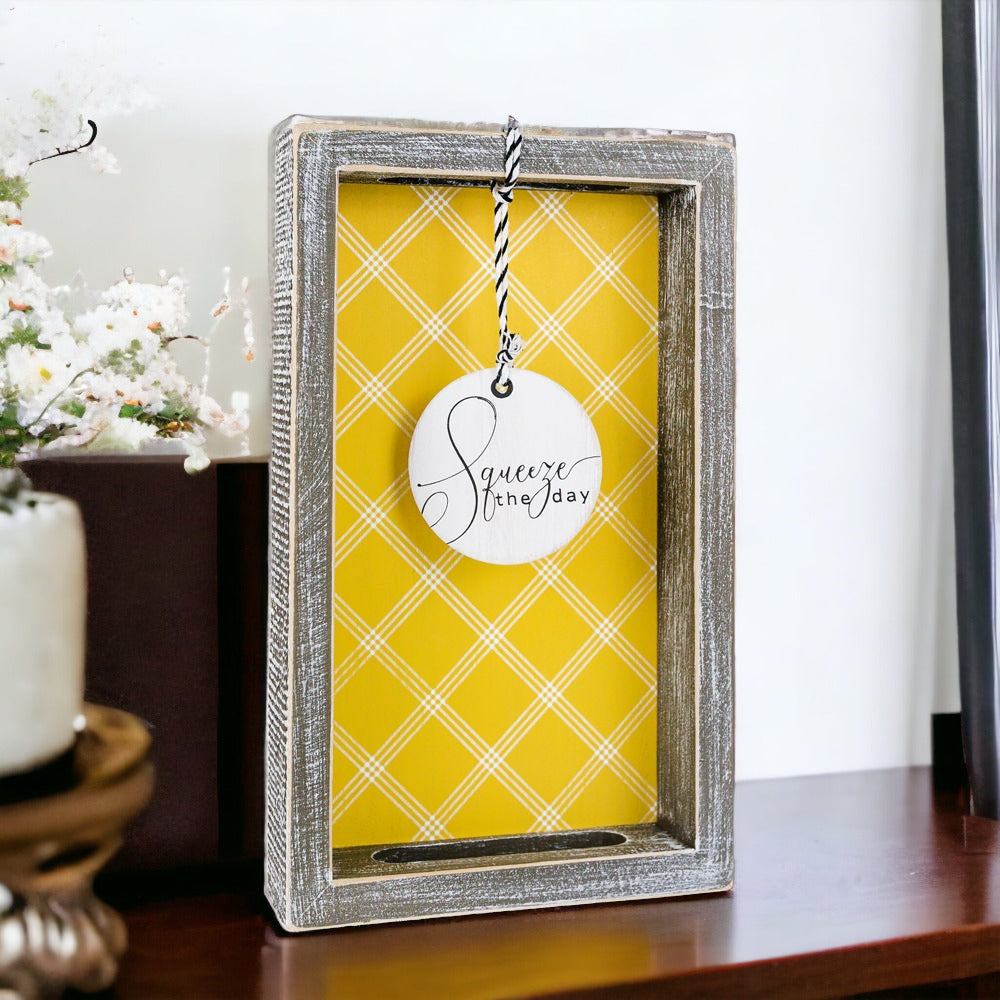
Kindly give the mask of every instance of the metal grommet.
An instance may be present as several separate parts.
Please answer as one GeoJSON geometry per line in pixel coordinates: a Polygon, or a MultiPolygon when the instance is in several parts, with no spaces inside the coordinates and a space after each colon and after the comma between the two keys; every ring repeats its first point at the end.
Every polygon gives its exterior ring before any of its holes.
{"type": "Polygon", "coordinates": [[[509,376],[505,383],[506,388],[504,392],[500,390],[499,376],[492,381],[490,388],[492,395],[499,399],[504,399],[510,396],[513,391],[513,384],[509,376]]]}

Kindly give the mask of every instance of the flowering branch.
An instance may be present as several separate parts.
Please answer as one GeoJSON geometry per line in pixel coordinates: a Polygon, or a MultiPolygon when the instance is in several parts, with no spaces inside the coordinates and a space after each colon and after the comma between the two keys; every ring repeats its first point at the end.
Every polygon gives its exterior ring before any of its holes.
{"type": "Polygon", "coordinates": [[[93,144],[97,137],[97,124],[92,120],[88,118],[87,123],[91,129],[91,135],[87,140],[73,147],[62,149],[57,148],[56,151],[47,155],[38,157],[28,162],[29,166],[47,160],[62,156],[80,152],[93,144]]]}
{"type": "Polygon", "coordinates": [[[38,266],[53,252],[46,239],[22,226],[21,209],[27,195],[26,171],[32,164],[83,150],[102,169],[115,169],[114,161],[103,147],[93,147],[98,131],[93,120],[60,108],[55,100],[36,94],[37,114],[15,125],[0,119],[0,469],[40,451],[71,447],[98,450],[135,449],[156,438],[176,439],[189,453],[184,467],[193,472],[209,464],[203,448],[208,428],[245,438],[249,419],[245,410],[226,411],[207,393],[211,332],[233,305],[243,310],[247,359],[253,356],[253,329],[245,278],[237,302],[231,300],[229,272],[226,268],[223,298],[212,311],[213,324],[207,336],[188,331],[187,286],[182,278],[161,273],[160,284],[136,282],[130,269],[83,312],[71,315],[61,306],[65,289],[51,288],[41,277],[38,266]],[[178,340],[196,340],[205,347],[204,372],[197,385],[179,371],[170,346],[178,340]],[[54,153],[41,148],[41,138],[61,137],[54,153]],[[83,120],[90,126],[90,138],[80,136],[83,120]],[[66,386],[53,395],[52,386],[62,383],[66,386]]]}

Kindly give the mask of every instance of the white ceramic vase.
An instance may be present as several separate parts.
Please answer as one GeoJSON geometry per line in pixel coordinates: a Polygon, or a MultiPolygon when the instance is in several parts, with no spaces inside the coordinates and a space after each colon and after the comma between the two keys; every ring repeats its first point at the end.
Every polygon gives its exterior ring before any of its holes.
{"type": "Polygon", "coordinates": [[[74,501],[51,494],[22,490],[14,496],[0,496],[0,778],[32,770],[58,757],[72,746],[75,738],[74,722],[82,710],[85,648],[86,571],[84,533],[79,511],[74,501]]]}

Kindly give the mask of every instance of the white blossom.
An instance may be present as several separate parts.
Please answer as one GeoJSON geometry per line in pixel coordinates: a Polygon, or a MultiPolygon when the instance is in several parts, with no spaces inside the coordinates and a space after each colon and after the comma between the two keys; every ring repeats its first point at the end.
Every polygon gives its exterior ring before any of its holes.
{"type": "MultiPolygon", "coordinates": [[[[91,138],[90,120],[101,123],[111,118],[127,115],[138,109],[151,106],[152,98],[135,80],[103,70],[91,80],[59,77],[49,90],[37,90],[27,97],[8,96],[0,100],[0,171],[10,176],[24,176],[31,164],[62,150],[80,147],[91,138]]],[[[117,171],[117,162],[104,146],[89,145],[82,153],[96,170],[117,171]]]]}
{"type": "Polygon", "coordinates": [[[193,474],[204,470],[210,463],[206,453],[200,446],[193,444],[186,443],[185,446],[188,451],[188,455],[184,462],[184,467],[186,472],[193,474]]]}
{"type": "Polygon", "coordinates": [[[80,151],[88,162],[97,172],[115,174],[120,173],[120,168],[117,160],[104,145],[92,145],[80,151]]]}
{"type": "Polygon", "coordinates": [[[17,261],[23,261],[30,266],[53,253],[51,247],[45,238],[17,224],[6,223],[0,229],[0,264],[12,265],[17,261]]]}
{"type": "Polygon", "coordinates": [[[153,439],[156,435],[156,428],[149,424],[141,423],[133,419],[115,417],[107,422],[100,430],[91,443],[93,448],[108,451],[132,451],[137,450],[145,443],[153,439]]]}

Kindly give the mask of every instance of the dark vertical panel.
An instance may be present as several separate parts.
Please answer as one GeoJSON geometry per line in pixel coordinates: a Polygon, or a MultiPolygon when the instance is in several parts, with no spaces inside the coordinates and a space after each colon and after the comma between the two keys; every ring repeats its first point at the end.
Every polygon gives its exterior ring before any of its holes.
{"type": "Polygon", "coordinates": [[[218,468],[219,698],[219,843],[221,859],[258,859],[263,856],[264,734],[267,605],[268,467],[263,462],[219,464],[218,468]]]}
{"type": "Polygon", "coordinates": [[[934,713],[932,717],[932,774],[935,791],[944,792],[968,792],[968,777],[964,761],[960,713],[934,713]]]}
{"type": "Polygon", "coordinates": [[[942,11],[944,110],[952,375],[958,623],[963,734],[975,813],[997,817],[1000,803],[1000,751],[996,715],[996,638],[993,521],[996,502],[990,472],[988,363],[979,156],[975,7],[972,0],[943,0],[942,11]]]}
{"type": "Polygon", "coordinates": [[[184,473],[181,458],[101,457],[76,456],[30,462],[26,470],[39,488],[73,497],[81,507],[87,535],[89,596],[87,667],[87,700],[128,710],[146,721],[152,730],[157,783],[152,803],[131,828],[114,866],[130,870],[178,867],[213,862],[218,856],[218,813],[216,787],[218,698],[217,583],[217,471],[214,466],[194,477],[184,473]]]}

